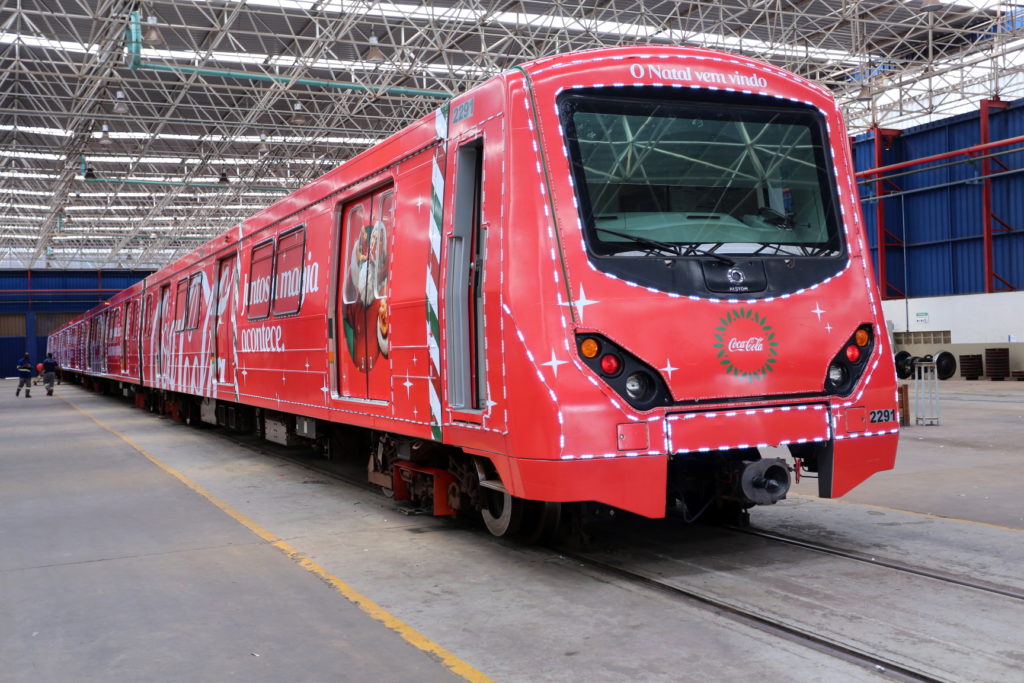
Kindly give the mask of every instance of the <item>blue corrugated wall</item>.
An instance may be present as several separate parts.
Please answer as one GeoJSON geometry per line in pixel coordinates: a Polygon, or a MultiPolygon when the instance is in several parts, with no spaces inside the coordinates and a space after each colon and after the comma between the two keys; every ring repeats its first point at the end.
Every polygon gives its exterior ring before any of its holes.
{"type": "MultiPolygon", "coordinates": [[[[896,193],[885,200],[885,226],[890,233],[903,240],[904,244],[887,248],[887,280],[910,298],[985,292],[982,232],[983,221],[981,185],[977,178],[981,170],[981,162],[960,157],[925,165],[941,167],[892,178],[897,187],[886,185],[887,192],[896,193]]],[[[1013,229],[1001,232],[1006,227],[995,220],[993,242],[994,272],[1020,289],[1024,289],[1024,151],[999,156],[991,162],[991,174],[1010,173],[991,181],[992,212],[1013,229]]],[[[901,131],[883,157],[883,165],[888,165],[980,144],[980,117],[977,111],[901,131]]],[[[1013,102],[1006,108],[990,110],[990,141],[1024,135],[1024,99],[1013,102]]],[[[875,183],[859,186],[874,264],[877,272],[877,226],[874,201],[875,183]]],[[[856,137],[854,145],[854,165],[859,172],[874,167],[874,145],[872,133],[856,137]]],[[[1014,147],[999,147],[989,152],[1000,152],[1014,147]]]]}
{"type": "Polygon", "coordinates": [[[108,271],[44,270],[0,270],[0,314],[25,314],[25,336],[13,337],[0,336],[0,377],[13,376],[18,359],[27,351],[35,363],[45,356],[46,337],[37,333],[37,315],[51,313],[81,313],[149,275],[151,271],[112,270],[108,271]]]}

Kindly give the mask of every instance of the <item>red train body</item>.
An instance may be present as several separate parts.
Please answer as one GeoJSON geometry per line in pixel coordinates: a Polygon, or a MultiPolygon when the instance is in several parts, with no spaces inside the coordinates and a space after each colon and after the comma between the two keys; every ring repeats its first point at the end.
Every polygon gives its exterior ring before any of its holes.
{"type": "Polygon", "coordinates": [[[789,461],[765,450],[787,446],[797,465],[818,474],[820,496],[841,496],[872,474],[893,467],[898,436],[894,366],[866,244],[843,120],[827,90],[761,62],[703,50],[665,47],[609,48],[540,60],[496,76],[72,322],[50,337],[50,347],[65,370],[114,383],[170,410],[225,424],[251,408],[264,431],[280,440],[308,437],[337,445],[363,427],[371,479],[447,511],[469,505],[482,508],[493,533],[505,534],[528,501],[594,501],[655,518],[676,503],[692,516],[707,508],[775,502],[788,488],[789,461]]]}

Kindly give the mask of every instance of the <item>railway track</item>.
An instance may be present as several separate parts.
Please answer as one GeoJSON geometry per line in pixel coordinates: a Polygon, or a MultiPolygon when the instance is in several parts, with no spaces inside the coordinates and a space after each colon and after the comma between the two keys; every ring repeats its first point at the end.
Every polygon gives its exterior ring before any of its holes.
{"type": "Polygon", "coordinates": [[[559,548],[557,552],[566,557],[593,569],[629,582],[647,587],[685,601],[698,604],[765,632],[798,643],[815,650],[864,667],[897,680],[922,682],[939,682],[944,680],[887,658],[812,632],[811,630],[784,623],[751,609],[745,609],[715,596],[711,593],[692,588],[669,584],[640,572],[598,560],[586,554],[559,548]]]}
{"type": "Polygon", "coordinates": [[[983,582],[961,578],[926,568],[909,565],[856,552],[791,537],[752,527],[743,527],[729,526],[730,530],[784,544],[802,548],[825,554],[865,563],[874,566],[882,567],[963,587],[1024,601],[1024,592],[983,582]]]}

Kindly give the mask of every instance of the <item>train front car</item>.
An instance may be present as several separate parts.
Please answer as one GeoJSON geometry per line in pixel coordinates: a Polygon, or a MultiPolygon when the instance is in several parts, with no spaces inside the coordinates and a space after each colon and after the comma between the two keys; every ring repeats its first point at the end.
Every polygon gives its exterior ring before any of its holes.
{"type": "Polygon", "coordinates": [[[520,345],[522,368],[509,361],[510,457],[500,473],[512,495],[534,500],[599,502],[655,518],[676,505],[691,519],[701,514],[738,513],[785,497],[795,467],[817,476],[821,497],[840,497],[875,472],[893,468],[898,436],[894,367],[863,228],[844,122],[827,90],[763,63],[703,50],[679,48],[615,48],[533,62],[509,83],[510,113],[521,122],[513,128],[510,216],[506,345],[520,345]],[[536,224],[540,238],[525,229],[536,224]]]}

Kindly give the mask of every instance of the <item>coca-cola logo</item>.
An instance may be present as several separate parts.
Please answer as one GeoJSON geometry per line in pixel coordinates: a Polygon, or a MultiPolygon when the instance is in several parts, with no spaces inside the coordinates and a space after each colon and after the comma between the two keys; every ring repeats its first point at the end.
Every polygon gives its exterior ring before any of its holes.
{"type": "Polygon", "coordinates": [[[766,317],[749,308],[732,309],[723,317],[719,319],[720,325],[716,326],[714,336],[717,342],[712,345],[717,351],[717,359],[727,374],[751,382],[763,379],[772,372],[777,361],[778,344],[775,333],[766,317]]]}
{"type": "Polygon", "coordinates": [[[763,351],[763,337],[751,337],[747,339],[738,339],[734,337],[729,340],[727,347],[729,352],[736,351],[742,352],[753,351],[763,351]]]}

